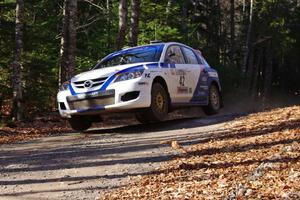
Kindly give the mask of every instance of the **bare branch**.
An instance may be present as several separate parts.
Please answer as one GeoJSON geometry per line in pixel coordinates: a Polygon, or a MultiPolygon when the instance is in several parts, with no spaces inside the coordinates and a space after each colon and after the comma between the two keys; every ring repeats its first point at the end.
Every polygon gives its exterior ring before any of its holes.
{"type": "Polygon", "coordinates": [[[82,29],[87,27],[100,20],[102,18],[97,18],[92,21],[86,24],[84,24],[80,26],[77,27],[76,30],[82,29]]]}
{"type": "Polygon", "coordinates": [[[93,6],[94,6],[99,9],[103,11],[105,11],[105,8],[102,7],[96,4],[89,0],[82,0],[92,5],[93,6]]]}

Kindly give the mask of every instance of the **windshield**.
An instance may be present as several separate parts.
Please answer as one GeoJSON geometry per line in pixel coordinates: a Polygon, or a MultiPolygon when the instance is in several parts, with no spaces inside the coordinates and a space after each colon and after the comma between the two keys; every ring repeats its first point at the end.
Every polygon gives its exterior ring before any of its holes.
{"type": "Polygon", "coordinates": [[[160,45],[152,45],[139,47],[128,49],[122,50],[111,54],[98,63],[97,64],[94,68],[95,69],[103,68],[120,65],[121,65],[144,62],[158,62],[160,58],[164,45],[162,44],[158,44],[160,45]]]}

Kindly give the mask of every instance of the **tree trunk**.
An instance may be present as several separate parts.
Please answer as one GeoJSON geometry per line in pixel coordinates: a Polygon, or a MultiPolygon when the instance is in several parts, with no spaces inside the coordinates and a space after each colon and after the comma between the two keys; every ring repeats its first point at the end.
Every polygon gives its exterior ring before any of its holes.
{"type": "Polygon", "coordinates": [[[253,1],[255,0],[250,0],[250,6],[249,21],[248,25],[247,34],[245,50],[243,64],[242,68],[242,72],[246,73],[247,69],[247,64],[249,56],[249,51],[250,47],[252,30],[253,14],[253,1]]]}
{"type": "Polygon", "coordinates": [[[131,25],[129,39],[130,37],[129,45],[132,46],[136,46],[138,41],[139,22],[140,4],[140,0],[131,0],[132,11],[131,20],[131,25]]]}
{"type": "Polygon", "coordinates": [[[68,29],[69,33],[68,58],[69,64],[67,68],[68,69],[67,80],[71,79],[74,74],[75,68],[76,63],[75,62],[76,41],[76,36],[77,10],[77,0],[70,0],[69,3],[69,20],[68,29]]]}
{"type": "Polygon", "coordinates": [[[23,118],[23,104],[22,83],[22,68],[21,59],[23,48],[23,38],[24,16],[24,1],[22,0],[17,0],[16,3],[16,11],[15,32],[15,43],[14,60],[12,64],[12,79],[13,99],[12,116],[14,121],[21,121],[23,118]]]}
{"type": "Polygon", "coordinates": [[[60,59],[59,78],[59,83],[58,81],[59,86],[64,82],[66,81],[67,55],[68,54],[67,51],[68,51],[67,44],[68,26],[67,1],[68,0],[64,0],[63,9],[62,27],[61,34],[61,38],[60,57],[61,57],[60,59]]]}
{"type": "Polygon", "coordinates": [[[62,27],[61,38],[61,60],[60,67],[59,84],[60,84],[68,80],[70,80],[74,73],[75,67],[75,61],[76,39],[76,33],[77,11],[77,0],[65,0],[64,2],[62,27]]]}
{"type": "Polygon", "coordinates": [[[266,103],[266,102],[270,96],[272,83],[273,69],[273,60],[272,41],[268,41],[266,49],[266,63],[264,73],[263,98],[263,102],[266,103]]]}
{"type": "Polygon", "coordinates": [[[0,122],[1,124],[2,116],[2,109],[3,99],[1,91],[0,94],[0,122]]]}
{"type": "Polygon", "coordinates": [[[188,11],[185,4],[183,4],[181,8],[182,18],[182,32],[185,37],[185,42],[186,44],[189,40],[189,36],[188,32],[189,34],[188,27],[188,11]]]}
{"type": "Polygon", "coordinates": [[[230,0],[230,63],[234,64],[235,52],[235,0],[230,0]]]}
{"type": "Polygon", "coordinates": [[[106,11],[107,17],[106,15],[107,27],[107,49],[110,49],[111,47],[111,2],[112,4],[111,0],[106,0],[106,11]]]}
{"type": "Polygon", "coordinates": [[[127,16],[127,11],[128,13],[127,6],[127,1],[125,0],[120,0],[119,3],[119,29],[116,42],[116,49],[118,50],[122,48],[124,44],[126,34],[127,16]]]}
{"type": "MultiPolygon", "coordinates": [[[[259,73],[259,69],[262,64],[261,63],[263,59],[263,48],[259,48],[257,51],[256,60],[255,64],[251,68],[251,72],[248,73],[251,74],[249,86],[249,91],[252,100],[255,100],[256,97],[258,92],[257,89],[257,82],[260,75],[259,73]]],[[[253,64],[253,58],[254,60],[253,51],[250,55],[249,60],[249,65],[253,64]]]]}

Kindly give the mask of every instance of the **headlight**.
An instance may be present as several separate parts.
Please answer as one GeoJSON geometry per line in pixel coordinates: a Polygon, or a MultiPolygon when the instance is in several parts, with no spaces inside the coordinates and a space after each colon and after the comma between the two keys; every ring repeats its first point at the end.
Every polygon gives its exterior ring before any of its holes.
{"type": "Polygon", "coordinates": [[[133,68],[135,69],[131,69],[123,73],[118,74],[117,78],[116,78],[115,82],[123,81],[137,78],[142,76],[143,73],[145,69],[143,68],[133,68]]]}
{"type": "Polygon", "coordinates": [[[60,87],[60,91],[68,90],[68,88],[70,83],[71,82],[67,81],[63,83],[62,83],[60,87]]]}

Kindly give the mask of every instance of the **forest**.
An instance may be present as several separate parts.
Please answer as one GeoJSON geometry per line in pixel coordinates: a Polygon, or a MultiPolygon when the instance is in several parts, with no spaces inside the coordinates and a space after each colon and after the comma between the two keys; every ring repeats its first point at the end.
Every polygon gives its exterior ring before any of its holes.
{"type": "Polygon", "coordinates": [[[97,61],[112,52],[127,46],[133,46],[147,44],[154,40],[181,42],[201,51],[212,67],[218,70],[222,83],[224,96],[243,96],[257,102],[271,101],[278,96],[290,98],[299,98],[300,90],[299,80],[300,76],[300,0],[142,0],[58,0],[54,1],[44,0],[0,0],[0,118],[5,121],[9,120],[16,121],[32,119],[36,114],[51,112],[57,109],[56,95],[60,84],[79,72],[87,70],[95,65],[97,61]]]}

